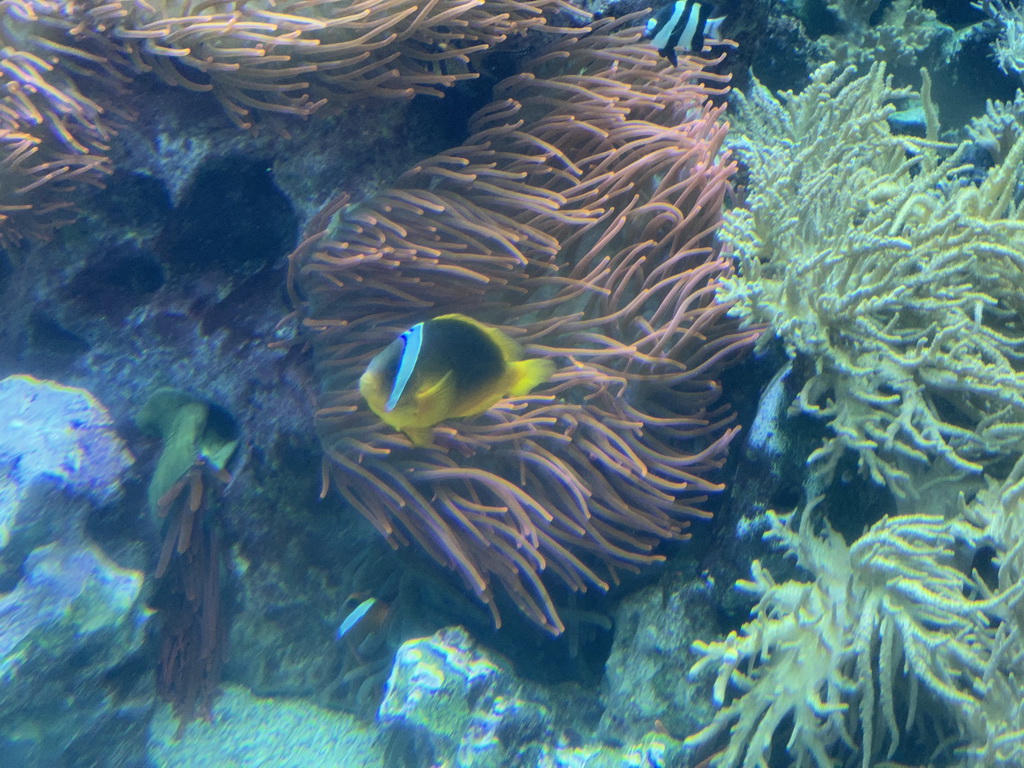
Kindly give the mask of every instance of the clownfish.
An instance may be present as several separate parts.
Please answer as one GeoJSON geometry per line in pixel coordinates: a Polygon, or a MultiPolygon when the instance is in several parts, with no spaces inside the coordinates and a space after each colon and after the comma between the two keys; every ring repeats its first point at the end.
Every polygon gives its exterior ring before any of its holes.
{"type": "Polygon", "coordinates": [[[373,597],[369,597],[361,602],[351,611],[347,615],[338,628],[336,634],[337,639],[349,638],[351,640],[356,639],[355,645],[359,645],[358,636],[367,634],[381,627],[390,607],[387,604],[373,597]],[[362,632],[356,632],[357,628],[362,632]]]}
{"type": "Polygon", "coordinates": [[[360,393],[371,409],[383,422],[405,434],[416,445],[430,445],[432,426],[448,418],[470,416],[483,413],[505,395],[523,395],[550,378],[556,366],[548,359],[522,360],[519,345],[502,332],[460,314],[447,314],[412,326],[372,359],[359,382],[360,393]]]}
{"type": "Polygon", "coordinates": [[[644,37],[650,40],[660,55],[666,58],[674,66],[678,66],[677,49],[690,53],[700,53],[704,46],[706,38],[721,39],[721,28],[726,17],[710,18],[711,6],[696,2],[696,0],[677,0],[662,8],[656,15],[649,19],[645,27],[644,37]]]}

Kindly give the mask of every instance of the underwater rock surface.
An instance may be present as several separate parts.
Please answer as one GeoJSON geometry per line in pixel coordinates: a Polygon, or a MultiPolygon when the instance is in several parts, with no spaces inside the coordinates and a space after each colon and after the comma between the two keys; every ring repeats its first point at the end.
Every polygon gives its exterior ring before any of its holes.
{"type": "Polygon", "coordinates": [[[503,661],[485,651],[460,627],[448,627],[429,637],[407,641],[398,651],[377,720],[390,729],[393,749],[396,765],[441,765],[453,768],[574,768],[653,768],[677,764],[682,758],[682,744],[662,732],[647,733],[621,747],[610,746],[582,735],[592,730],[590,720],[595,709],[570,688],[547,689],[519,680],[503,661]]]}
{"type": "Polygon", "coordinates": [[[11,376],[0,381],[0,464],[0,550],[10,547],[26,549],[23,537],[51,540],[82,527],[82,514],[63,515],[65,505],[56,499],[57,514],[49,515],[44,498],[29,498],[49,495],[55,489],[81,495],[95,502],[105,503],[120,491],[119,476],[133,463],[133,458],[114,432],[110,415],[88,392],[25,376],[11,376]]]}
{"type": "Polygon", "coordinates": [[[698,728],[700,722],[713,712],[705,699],[705,690],[687,679],[687,671],[692,661],[690,646],[692,639],[708,632],[716,624],[714,594],[711,588],[677,574],[669,574],[657,585],[645,588],[623,600],[615,613],[616,629],[614,645],[606,666],[602,700],[606,708],[600,721],[599,734],[608,741],[629,741],[643,738],[658,720],[669,734],[682,737],[698,728]]]}
{"type": "Polygon", "coordinates": [[[4,765],[46,768],[58,765],[72,743],[84,733],[101,729],[106,721],[132,717],[131,704],[115,698],[107,682],[108,675],[142,646],[148,611],[140,600],[143,574],[117,566],[84,535],[85,516],[93,505],[112,500],[120,491],[120,477],[134,460],[114,432],[108,412],[86,391],[23,376],[11,376],[0,382],[0,483],[0,560],[3,583],[0,589],[0,623],[0,751],[4,765]]]}
{"type": "Polygon", "coordinates": [[[170,706],[159,707],[150,725],[149,753],[150,765],[159,768],[202,765],[206,768],[224,768],[266,766],[276,768],[335,768],[342,766],[357,768],[385,768],[383,750],[375,742],[374,730],[349,715],[320,708],[301,700],[258,698],[239,686],[227,686],[213,709],[213,723],[199,722],[192,724],[180,740],[175,738],[178,724],[170,706]]]}

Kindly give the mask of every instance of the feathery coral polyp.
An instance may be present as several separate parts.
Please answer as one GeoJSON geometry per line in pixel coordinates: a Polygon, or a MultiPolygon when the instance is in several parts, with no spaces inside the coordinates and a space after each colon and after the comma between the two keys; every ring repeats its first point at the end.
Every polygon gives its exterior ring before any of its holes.
{"type": "Polygon", "coordinates": [[[728,407],[719,403],[718,371],[750,348],[757,331],[740,331],[714,296],[716,281],[730,272],[729,262],[716,256],[712,238],[735,165],[720,148],[727,128],[709,98],[715,81],[696,60],[670,70],[620,22],[600,23],[591,34],[568,35],[495,89],[495,101],[473,116],[468,143],[426,160],[400,177],[392,189],[357,205],[343,199],[323,211],[292,258],[291,287],[316,353],[321,390],[317,424],[327,457],[324,468],[341,494],[395,545],[414,540],[442,564],[455,570],[494,614],[493,581],[499,581],[526,615],[554,634],[564,628],[541,576],[553,573],[574,590],[607,586],[619,568],[634,569],[661,559],[653,550],[662,539],[680,539],[707,494],[721,488],[708,477],[722,462],[734,432],[728,407]],[[361,406],[355,383],[374,354],[414,323],[455,310],[516,335],[529,357],[548,356],[560,366],[551,381],[527,396],[505,399],[479,417],[438,424],[432,448],[415,448],[361,406]]]}

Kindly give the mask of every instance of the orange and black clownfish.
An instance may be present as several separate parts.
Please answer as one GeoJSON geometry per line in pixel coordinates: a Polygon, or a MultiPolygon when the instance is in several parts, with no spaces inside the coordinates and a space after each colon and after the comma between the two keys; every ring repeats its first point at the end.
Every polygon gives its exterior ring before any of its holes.
{"type": "Polygon", "coordinates": [[[691,0],[679,0],[667,4],[646,23],[644,35],[654,46],[660,55],[666,58],[674,66],[678,65],[677,50],[690,53],[700,53],[703,49],[706,39],[721,40],[721,28],[726,17],[711,18],[711,6],[691,0]]]}
{"type": "Polygon", "coordinates": [[[360,393],[371,409],[382,421],[407,435],[414,445],[430,445],[434,425],[448,418],[470,416],[485,412],[505,395],[523,395],[550,378],[554,370],[553,362],[545,359],[522,360],[519,345],[500,331],[460,314],[448,314],[414,325],[373,358],[359,382],[360,393]]]}

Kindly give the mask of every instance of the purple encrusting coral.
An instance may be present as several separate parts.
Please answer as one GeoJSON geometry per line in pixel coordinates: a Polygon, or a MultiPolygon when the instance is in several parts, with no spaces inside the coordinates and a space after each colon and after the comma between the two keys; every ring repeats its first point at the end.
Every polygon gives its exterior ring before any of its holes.
{"type": "Polygon", "coordinates": [[[0,418],[5,427],[0,433],[0,510],[5,507],[12,491],[23,490],[36,478],[43,475],[55,478],[72,491],[87,494],[99,503],[107,502],[120,491],[119,477],[135,460],[114,432],[110,414],[85,390],[65,387],[53,382],[43,382],[29,376],[12,376],[0,381],[0,418]]]}

